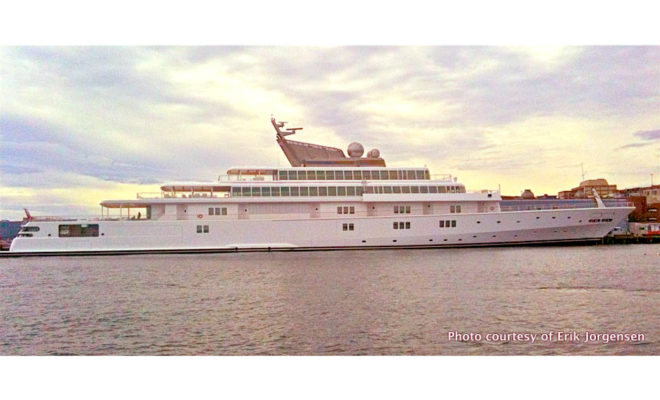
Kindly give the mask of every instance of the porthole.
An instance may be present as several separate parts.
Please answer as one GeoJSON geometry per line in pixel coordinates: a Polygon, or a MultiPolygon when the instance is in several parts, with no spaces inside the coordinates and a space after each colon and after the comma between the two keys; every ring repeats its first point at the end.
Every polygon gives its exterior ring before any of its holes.
{"type": "Polygon", "coordinates": [[[502,221],[497,221],[498,224],[502,223],[500,222],[502,221]]]}
{"type": "Polygon", "coordinates": [[[552,219],[556,219],[555,215],[554,217],[553,215],[552,219]]]}
{"type": "Polygon", "coordinates": [[[477,224],[480,224],[481,222],[482,221],[477,221],[477,224]]]}
{"type": "Polygon", "coordinates": [[[477,236],[475,235],[473,235],[473,238],[477,238],[477,236]]]}
{"type": "Polygon", "coordinates": [[[536,219],[540,219],[539,215],[538,217],[537,215],[536,219]]]}
{"type": "Polygon", "coordinates": [[[397,240],[393,240],[393,242],[397,242],[397,240]]]}

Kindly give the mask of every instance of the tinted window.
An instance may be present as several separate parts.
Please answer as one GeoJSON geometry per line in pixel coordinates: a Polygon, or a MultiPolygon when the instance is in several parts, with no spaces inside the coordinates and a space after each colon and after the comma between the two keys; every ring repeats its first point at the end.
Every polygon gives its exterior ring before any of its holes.
{"type": "Polygon", "coordinates": [[[99,237],[99,224],[80,224],[78,225],[59,225],[59,233],[58,231],[60,237],[99,237]]]}

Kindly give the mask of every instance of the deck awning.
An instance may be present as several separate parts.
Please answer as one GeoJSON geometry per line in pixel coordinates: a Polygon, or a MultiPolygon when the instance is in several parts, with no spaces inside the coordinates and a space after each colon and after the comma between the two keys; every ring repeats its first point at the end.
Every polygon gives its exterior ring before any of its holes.
{"type": "Polygon", "coordinates": [[[226,184],[222,184],[194,183],[175,183],[161,186],[161,190],[167,192],[177,192],[181,191],[188,192],[230,192],[230,186],[226,184]]]}

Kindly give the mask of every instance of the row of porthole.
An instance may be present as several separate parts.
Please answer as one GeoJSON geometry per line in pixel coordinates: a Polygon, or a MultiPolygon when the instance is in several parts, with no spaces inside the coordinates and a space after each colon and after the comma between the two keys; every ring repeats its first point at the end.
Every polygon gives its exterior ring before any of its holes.
{"type": "MultiPolygon", "coordinates": [[[[482,222],[479,220],[477,220],[476,223],[479,224],[482,222]]],[[[537,220],[541,218],[538,215],[536,218],[537,220]]],[[[571,216],[567,216],[567,219],[571,219],[571,216]]],[[[516,223],[520,223],[520,220],[517,220],[516,223]]],[[[552,219],[556,219],[555,215],[554,217],[553,215],[552,219]]],[[[497,222],[499,224],[502,222],[499,220],[497,222]]],[[[579,220],[579,223],[583,222],[581,221],[583,220],[579,220]]]]}

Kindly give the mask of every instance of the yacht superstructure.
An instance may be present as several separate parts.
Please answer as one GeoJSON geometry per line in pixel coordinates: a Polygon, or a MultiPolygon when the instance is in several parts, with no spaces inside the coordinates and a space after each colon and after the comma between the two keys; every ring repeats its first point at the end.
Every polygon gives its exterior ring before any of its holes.
{"type": "Polygon", "coordinates": [[[302,128],[285,129],[285,123],[271,118],[277,141],[292,166],[284,168],[246,167],[231,168],[215,182],[176,182],[163,185],[159,194],[138,194],[136,199],[102,201],[102,217],[85,219],[41,218],[32,217],[12,243],[11,251],[23,254],[109,254],[163,252],[199,252],[440,247],[479,246],[596,241],[600,239],[632,211],[634,207],[605,207],[601,201],[594,208],[540,210],[504,212],[500,208],[500,194],[496,191],[467,192],[465,186],[449,175],[435,176],[426,168],[389,168],[377,149],[370,150],[364,158],[361,144],[350,143],[347,157],[341,149],[286,139],[302,128]]]}

